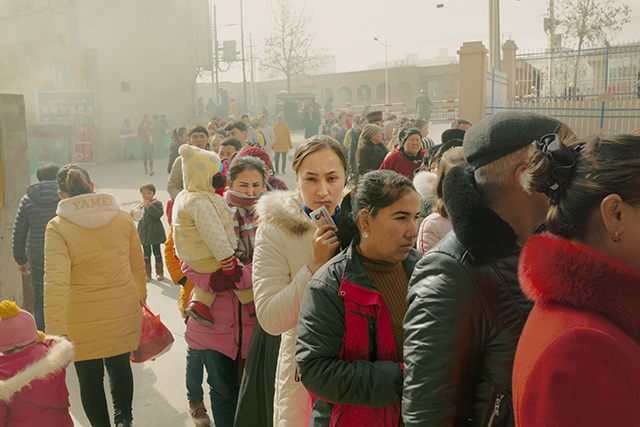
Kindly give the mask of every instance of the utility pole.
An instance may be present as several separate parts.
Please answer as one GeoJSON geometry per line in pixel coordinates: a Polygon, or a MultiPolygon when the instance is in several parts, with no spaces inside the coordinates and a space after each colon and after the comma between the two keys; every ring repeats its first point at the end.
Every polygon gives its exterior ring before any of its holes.
{"type": "Polygon", "coordinates": [[[500,70],[500,21],[499,0],[489,0],[489,66],[497,70],[500,70]]]}
{"type": "Polygon", "coordinates": [[[374,37],[374,40],[378,42],[384,46],[385,48],[385,106],[387,113],[389,112],[389,108],[386,104],[390,103],[389,102],[388,95],[389,84],[388,83],[388,44],[389,43],[380,41],[377,37],[374,37]]]}
{"type": "Polygon", "coordinates": [[[549,19],[549,36],[550,58],[549,83],[549,96],[553,96],[553,85],[554,63],[555,41],[555,25],[556,27],[554,12],[554,0],[549,0],[549,10],[550,14],[549,19]]]}
{"type": "Polygon", "coordinates": [[[215,88],[214,71],[214,57],[212,37],[213,34],[211,32],[212,28],[215,32],[215,28],[212,25],[212,19],[211,14],[212,10],[211,7],[212,5],[210,0],[208,2],[208,22],[207,22],[209,29],[208,39],[209,43],[209,65],[211,69],[211,77],[212,81],[211,82],[212,98],[215,98],[216,94],[215,88]]]}
{"type": "Polygon", "coordinates": [[[249,36],[250,38],[250,62],[251,70],[250,68],[251,80],[251,94],[252,104],[254,107],[258,107],[257,98],[257,85],[255,76],[254,63],[253,49],[252,36],[251,32],[249,36]]]}
{"type": "Polygon", "coordinates": [[[214,49],[213,47],[214,55],[214,72],[211,77],[215,76],[215,86],[216,104],[220,105],[219,89],[219,85],[218,68],[219,64],[218,53],[217,27],[216,12],[216,7],[214,4],[213,9],[213,13],[214,45],[214,49]]]}
{"type": "MultiPolygon", "coordinates": [[[[241,28],[241,38],[242,50],[241,48],[242,56],[243,83],[244,99],[244,103],[245,107],[248,111],[249,104],[248,105],[247,88],[246,71],[245,50],[244,37],[243,14],[243,4],[242,0],[240,0],[241,28]]],[[[247,111],[244,113],[249,113],[247,111]]]]}

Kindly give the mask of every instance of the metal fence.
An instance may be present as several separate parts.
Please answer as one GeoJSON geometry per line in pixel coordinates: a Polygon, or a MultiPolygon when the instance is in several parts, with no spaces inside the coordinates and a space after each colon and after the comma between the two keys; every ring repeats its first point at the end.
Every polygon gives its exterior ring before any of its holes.
{"type": "Polygon", "coordinates": [[[522,102],[554,102],[560,99],[572,99],[583,100],[596,97],[604,93],[612,94],[618,99],[627,99],[640,97],[640,41],[628,44],[612,46],[608,44],[604,47],[576,50],[540,51],[516,55],[516,99],[522,102]]]}

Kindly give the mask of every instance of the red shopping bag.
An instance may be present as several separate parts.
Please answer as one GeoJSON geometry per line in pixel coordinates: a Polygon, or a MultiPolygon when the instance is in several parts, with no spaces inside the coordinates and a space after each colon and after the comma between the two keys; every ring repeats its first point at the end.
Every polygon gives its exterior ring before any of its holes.
{"type": "Polygon", "coordinates": [[[169,351],[174,341],[174,337],[166,326],[160,321],[160,317],[152,313],[146,304],[142,306],[143,315],[142,320],[142,328],[140,341],[138,349],[130,353],[130,360],[135,363],[140,363],[145,361],[152,360],[169,351]]]}

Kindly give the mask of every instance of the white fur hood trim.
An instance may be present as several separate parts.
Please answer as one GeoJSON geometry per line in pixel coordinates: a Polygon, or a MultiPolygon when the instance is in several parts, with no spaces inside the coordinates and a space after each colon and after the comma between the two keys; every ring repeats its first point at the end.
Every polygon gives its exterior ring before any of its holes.
{"type": "Polygon", "coordinates": [[[302,235],[315,228],[314,224],[302,209],[302,202],[297,192],[279,191],[272,191],[260,198],[257,205],[256,210],[260,224],[269,224],[285,230],[295,235],[302,235]]]}
{"type": "Polygon", "coordinates": [[[72,343],[65,338],[60,336],[48,335],[46,339],[50,339],[56,342],[54,346],[50,347],[45,357],[29,365],[14,376],[6,380],[0,382],[0,401],[9,402],[23,388],[36,380],[43,379],[56,374],[65,368],[72,362],[74,354],[74,348],[72,343]]]}
{"type": "Polygon", "coordinates": [[[414,176],[413,183],[416,189],[423,199],[432,194],[436,185],[437,181],[437,175],[431,172],[427,171],[421,171],[414,176]]]}

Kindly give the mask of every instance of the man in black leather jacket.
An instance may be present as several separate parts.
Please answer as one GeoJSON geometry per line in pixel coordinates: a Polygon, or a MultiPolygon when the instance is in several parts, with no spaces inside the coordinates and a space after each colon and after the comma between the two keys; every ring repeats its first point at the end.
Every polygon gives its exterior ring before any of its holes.
{"type": "Polygon", "coordinates": [[[530,143],[546,134],[560,131],[564,126],[553,118],[531,113],[509,112],[491,116],[474,125],[465,135],[463,146],[467,162],[451,170],[444,180],[443,198],[454,229],[418,263],[409,284],[408,309],[404,321],[404,352],[405,372],[402,409],[405,426],[514,426],[511,398],[511,383],[513,362],[519,337],[532,306],[520,289],[517,276],[519,250],[544,222],[547,206],[547,197],[540,193],[526,193],[518,181],[524,170],[530,143]]]}

